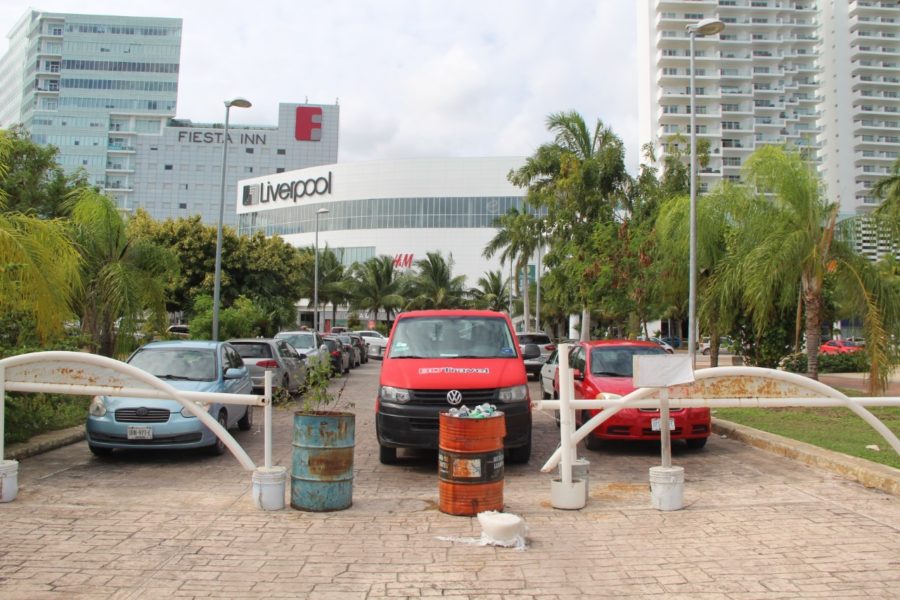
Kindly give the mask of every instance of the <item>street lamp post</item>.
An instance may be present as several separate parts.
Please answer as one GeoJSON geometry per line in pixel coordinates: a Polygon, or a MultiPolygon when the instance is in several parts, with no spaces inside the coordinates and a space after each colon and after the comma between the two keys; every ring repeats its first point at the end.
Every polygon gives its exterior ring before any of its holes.
{"type": "Polygon", "coordinates": [[[228,133],[230,107],[248,108],[252,106],[248,100],[241,98],[236,98],[223,102],[226,108],[224,132],[220,200],[217,230],[214,283],[212,329],[212,341],[218,341],[219,325],[219,313],[221,278],[222,240],[223,221],[225,198],[226,167],[227,163],[228,133]]]}
{"type": "Polygon", "coordinates": [[[694,37],[703,37],[720,33],[725,28],[725,24],[717,19],[710,18],[685,26],[689,36],[690,96],[690,204],[689,289],[688,343],[691,365],[695,367],[696,350],[697,324],[696,320],[697,268],[696,183],[696,172],[695,81],[694,54],[694,37]]]}
{"type": "Polygon", "coordinates": [[[319,332],[318,311],[318,295],[319,273],[318,265],[319,265],[318,241],[319,225],[319,219],[320,215],[329,213],[329,209],[325,208],[321,208],[316,211],[315,222],[315,248],[314,271],[314,296],[313,300],[314,308],[314,319],[313,323],[315,332],[319,332]]]}

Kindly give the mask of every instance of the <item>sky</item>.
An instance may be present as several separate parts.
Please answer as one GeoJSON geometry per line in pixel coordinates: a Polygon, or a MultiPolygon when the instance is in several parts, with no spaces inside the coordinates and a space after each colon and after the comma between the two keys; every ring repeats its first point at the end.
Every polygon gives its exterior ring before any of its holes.
{"type": "Polygon", "coordinates": [[[6,35],[30,7],[48,12],[174,17],[183,19],[177,117],[199,122],[224,122],[224,100],[240,96],[253,102],[251,109],[231,109],[230,123],[275,127],[279,102],[339,103],[340,107],[339,162],[422,157],[484,156],[529,156],[541,144],[552,141],[545,119],[552,113],[576,110],[592,128],[599,118],[626,143],[628,171],[635,173],[638,165],[636,0],[215,0],[83,0],[75,1],[36,0],[32,5],[16,0],[0,0],[0,53],[8,49],[6,35]]]}

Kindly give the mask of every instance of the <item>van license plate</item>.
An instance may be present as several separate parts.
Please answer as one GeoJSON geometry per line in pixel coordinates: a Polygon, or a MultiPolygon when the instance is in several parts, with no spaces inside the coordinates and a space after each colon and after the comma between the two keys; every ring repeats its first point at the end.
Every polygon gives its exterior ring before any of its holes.
{"type": "MultiPolygon", "coordinates": [[[[661,427],[661,418],[653,418],[651,421],[651,427],[652,431],[660,431],[661,427]]],[[[669,418],[669,429],[670,431],[675,429],[675,422],[674,418],[669,418]]]]}
{"type": "Polygon", "coordinates": [[[151,426],[129,426],[127,430],[127,439],[132,440],[153,440],[153,431],[151,426]]]}

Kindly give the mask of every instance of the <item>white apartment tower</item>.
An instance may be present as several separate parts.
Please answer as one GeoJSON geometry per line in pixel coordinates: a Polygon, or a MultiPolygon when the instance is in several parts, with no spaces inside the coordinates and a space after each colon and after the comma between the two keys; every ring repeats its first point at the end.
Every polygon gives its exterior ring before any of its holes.
{"type": "MultiPolygon", "coordinates": [[[[876,205],[870,191],[874,181],[888,173],[900,150],[900,6],[896,0],[643,0],[638,11],[639,56],[645,73],[639,84],[641,143],[652,142],[660,148],[678,134],[688,141],[690,112],[689,39],[684,26],[715,16],[727,26],[719,35],[695,38],[695,73],[696,135],[710,141],[711,163],[698,174],[698,186],[701,193],[723,179],[737,180],[745,158],[759,145],[787,143],[806,150],[818,165],[830,199],[840,202],[842,217],[864,214],[876,205]]],[[[859,239],[859,248],[872,257],[890,250],[859,239]]]]}
{"type": "Polygon", "coordinates": [[[161,133],[168,119],[176,115],[182,24],[181,19],[67,14],[28,10],[9,32],[9,49],[0,59],[0,129],[23,123],[35,143],[55,145],[60,149],[59,162],[68,172],[83,167],[91,183],[99,186],[116,198],[116,192],[107,183],[127,181],[133,170],[135,136],[141,133],[161,133]]]}

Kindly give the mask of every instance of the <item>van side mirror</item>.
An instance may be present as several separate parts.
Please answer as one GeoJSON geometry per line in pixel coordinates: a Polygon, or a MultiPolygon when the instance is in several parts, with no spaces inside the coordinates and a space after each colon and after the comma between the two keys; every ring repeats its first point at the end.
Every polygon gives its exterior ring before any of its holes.
{"type": "Polygon", "coordinates": [[[523,359],[529,360],[534,359],[540,357],[541,353],[539,346],[535,344],[526,344],[522,350],[523,359]]]}

